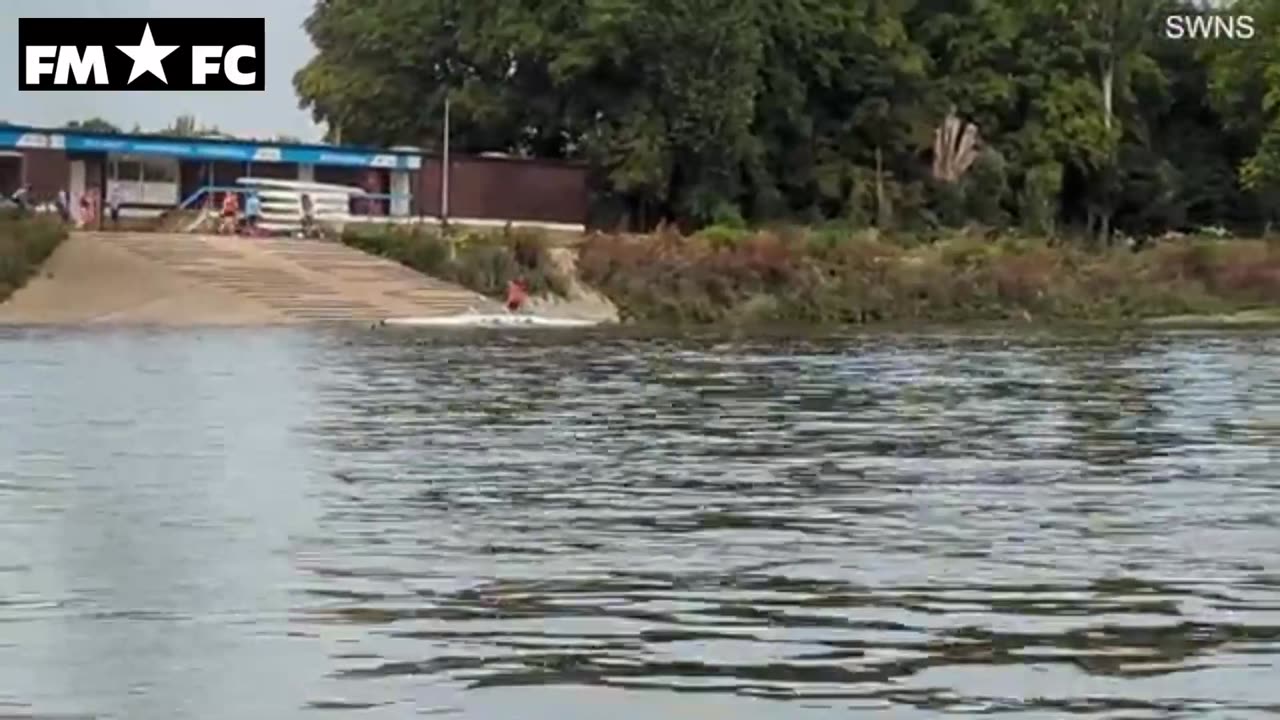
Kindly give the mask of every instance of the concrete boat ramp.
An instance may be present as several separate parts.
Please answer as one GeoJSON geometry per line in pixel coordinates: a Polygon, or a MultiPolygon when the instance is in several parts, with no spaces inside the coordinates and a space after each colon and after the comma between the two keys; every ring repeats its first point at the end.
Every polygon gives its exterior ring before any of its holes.
{"type": "Polygon", "coordinates": [[[206,235],[75,232],[52,256],[39,274],[0,307],[0,324],[270,325],[327,322],[375,322],[389,317],[450,315],[468,310],[495,311],[497,304],[460,286],[428,277],[395,263],[331,242],[287,238],[269,239],[206,235]]]}

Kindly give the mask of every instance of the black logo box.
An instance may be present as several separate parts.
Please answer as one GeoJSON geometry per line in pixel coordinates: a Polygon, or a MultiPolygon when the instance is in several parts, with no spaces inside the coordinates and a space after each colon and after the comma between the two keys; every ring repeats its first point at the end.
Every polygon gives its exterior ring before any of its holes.
{"type": "Polygon", "coordinates": [[[265,90],[265,20],[261,18],[20,18],[18,32],[18,69],[19,90],[47,91],[194,90],[265,90]],[[45,75],[39,84],[31,85],[26,82],[26,49],[29,45],[61,46],[74,45],[83,53],[85,46],[102,46],[110,84],[76,84],[73,75],[66,85],[53,85],[53,75],[45,75]],[[205,85],[192,85],[192,46],[196,45],[222,45],[224,52],[235,45],[253,45],[256,49],[256,57],[238,60],[237,67],[244,72],[257,72],[253,85],[235,85],[222,73],[210,74],[205,85]],[[134,61],[115,47],[140,45],[147,24],[150,28],[154,45],[179,47],[162,60],[168,84],[149,73],[144,73],[131,84],[127,83],[134,61]]]}

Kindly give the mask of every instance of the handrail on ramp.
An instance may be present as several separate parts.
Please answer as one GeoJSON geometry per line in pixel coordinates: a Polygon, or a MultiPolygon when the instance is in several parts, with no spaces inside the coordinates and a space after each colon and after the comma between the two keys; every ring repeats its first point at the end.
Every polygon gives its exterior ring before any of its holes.
{"type": "MultiPolygon", "coordinates": [[[[209,185],[200,187],[185,198],[175,209],[182,210],[188,209],[197,204],[201,199],[214,194],[232,192],[243,194],[257,190],[286,190],[285,184],[293,181],[274,181],[280,185],[272,188],[273,182],[265,179],[253,178],[242,178],[237,182],[267,180],[263,183],[250,182],[240,185],[229,186],[219,185],[209,185]]],[[[334,188],[345,188],[349,198],[369,200],[384,200],[388,202],[399,199],[412,199],[412,195],[404,193],[370,193],[359,188],[315,183],[304,183],[298,182],[296,188],[299,193],[305,192],[313,186],[317,191],[326,188],[332,192],[334,188]]]]}

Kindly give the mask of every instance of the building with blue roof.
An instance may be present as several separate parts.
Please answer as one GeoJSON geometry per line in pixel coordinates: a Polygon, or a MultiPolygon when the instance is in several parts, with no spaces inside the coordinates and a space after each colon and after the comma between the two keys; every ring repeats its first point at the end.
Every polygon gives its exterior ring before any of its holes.
{"type": "MultiPolygon", "coordinates": [[[[358,186],[379,199],[365,203],[368,213],[393,217],[439,214],[444,172],[439,158],[412,148],[387,149],[203,137],[175,137],[0,125],[0,192],[9,193],[23,185],[29,185],[36,200],[51,198],[61,190],[68,190],[74,203],[85,194],[97,195],[100,202],[115,190],[126,208],[139,213],[156,213],[178,206],[207,188],[231,186],[240,177],[262,177],[358,186]]],[[[448,212],[457,218],[565,223],[585,223],[587,213],[587,170],[579,165],[562,162],[476,156],[450,157],[448,212]]]]}

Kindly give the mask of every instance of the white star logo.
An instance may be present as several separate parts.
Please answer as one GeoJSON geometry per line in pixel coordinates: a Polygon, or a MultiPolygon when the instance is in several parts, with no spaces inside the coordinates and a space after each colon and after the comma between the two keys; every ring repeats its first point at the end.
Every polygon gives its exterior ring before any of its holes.
{"type": "Polygon", "coordinates": [[[166,84],[167,80],[161,61],[175,50],[179,46],[155,46],[149,24],[145,26],[143,37],[139,45],[135,46],[115,46],[130,57],[134,64],[128,80],[130,84],[145,72],[149,72],[166,84]]]}

